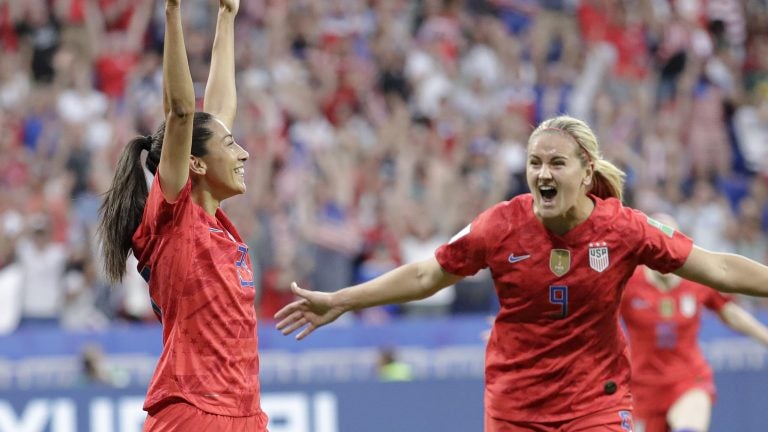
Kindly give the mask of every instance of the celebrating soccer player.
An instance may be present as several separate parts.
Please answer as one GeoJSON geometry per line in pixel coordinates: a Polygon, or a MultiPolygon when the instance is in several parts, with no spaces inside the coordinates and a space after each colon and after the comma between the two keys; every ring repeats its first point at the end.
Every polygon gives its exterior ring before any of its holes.
{"type": "Polygon", "coordinates": [[[490,268],[501,306],[490,335],[486,357],[485,432],[580,430],[627,432],[632,430],[629,351],[618,320],[623,286],[641,263],[661,272],[671,272],[722,291],[768,296],[768,267],[738,255],[711,252],[694,246],[690,238],[621,203],[624,173],[601,156],[595,135],[585,122],[564,115],[543,121],[529,137],[526,176],[531,192],[497,204],[479,215],[447,243],[437,249],[433,258],[399,267],[371,281],[331,293],[311,292],[292,284],[293,292],[300,298],[277,313],[278,327],[285,335],[298,330],[298,340],[346,312],[371,306],[424,298],[484,268],[490,268]]]}

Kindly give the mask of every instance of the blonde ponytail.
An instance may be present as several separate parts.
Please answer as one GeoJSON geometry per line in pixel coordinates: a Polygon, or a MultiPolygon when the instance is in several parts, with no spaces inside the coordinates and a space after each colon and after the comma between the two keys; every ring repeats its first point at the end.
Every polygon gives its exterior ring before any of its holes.
{"type": "Polygon", "coordinates": [[[623,188],[626,174],[612,163],[610,161],[601,158],[594,162],[594,170],[592,186],[590,192],[596,196],[602,199],[613,197],[622,200],[623,198],[623,188]]]}

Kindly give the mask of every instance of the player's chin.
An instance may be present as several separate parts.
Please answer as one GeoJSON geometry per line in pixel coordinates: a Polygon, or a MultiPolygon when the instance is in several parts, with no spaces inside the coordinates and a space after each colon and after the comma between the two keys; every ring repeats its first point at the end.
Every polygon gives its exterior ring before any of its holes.
{"type": "Polygon", "coordinates": [[[237,180],[233,186],[232,189],[232,194],[234,195],[238,195],[246,193],[247,187],[245,183],[244,180],[237,180]]]}
{"type": "Polygon", "coordinates": [[[537,211],[538,216],[543,220],[552,219],[558,218],[561,213],[556,206],[538,206],[537,211]]]}
{"type": "Polygon", "coordinates": [[[227,199],[235,196],[244,194],[246,191],[246,186],[242,184],[228,188],[227,192],[225,193],[223,198],[221,200],[227,199]]]}
{"type": "Polygon", "coordinates": [[[556,201],[551,199],[545,199],[541,197],[537,197],[534,203],[538,214],[548,213],[556,213],[559,206],[558,206],[556,201]]]}

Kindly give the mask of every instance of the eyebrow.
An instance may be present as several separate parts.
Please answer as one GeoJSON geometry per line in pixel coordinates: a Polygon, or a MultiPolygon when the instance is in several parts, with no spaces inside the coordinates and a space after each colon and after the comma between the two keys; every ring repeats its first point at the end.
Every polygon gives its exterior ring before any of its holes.
{"type": "MultiPolygon", "coordinates": [[[[570,158],[566,155],[562,155],[559,154],[552,156],[548,159],[568,159],[570,158]]],[[[534,154],[529,154],[529,159],[531,158],[542,159],[547,157],[534,154]]]]}

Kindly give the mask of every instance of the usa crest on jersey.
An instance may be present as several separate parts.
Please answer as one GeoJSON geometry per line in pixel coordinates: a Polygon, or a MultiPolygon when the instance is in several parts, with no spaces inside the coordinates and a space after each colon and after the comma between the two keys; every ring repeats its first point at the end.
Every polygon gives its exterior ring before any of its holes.
{"type": "Polygon", "coordinates": [[[679,308],[682,315],[687,318],[693,317],[696,313],[697,305],[695,296],[691,294],[684,294],[680,299],[679,308]]]}
{"type": "Polygon", "coordinates": [[[606,242],[599,242],[595,243],[589,243],[589,264],[591,268],[598,272],[603,272],[609,265],[609,252],[606,242]]]}

